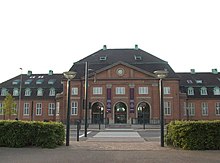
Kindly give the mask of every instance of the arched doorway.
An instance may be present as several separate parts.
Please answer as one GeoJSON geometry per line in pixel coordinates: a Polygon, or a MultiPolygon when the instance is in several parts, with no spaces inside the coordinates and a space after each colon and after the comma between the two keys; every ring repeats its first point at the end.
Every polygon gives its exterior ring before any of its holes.
{"type": "Polygon", "coordinates": [[[138,124],[144,124],[142,123],[149,124],[150,122],[150,108],[149,104],[145,102],[141,102],[138,106],[137,110],[138,118],[138,124]]]}
{"type": "Polygon", "coordinates": [[[115,105],[114,110],[115,123],[120,124],[126,124],[127,122],[127,107],[123,102],[119,102],[115,105]]]}
{"type": "Polygon", "coordinates": [[[93,104],[92,107],[92,123],[95,124],[99,124],[99,122],[102,123],[104,122],[104,107],[102,103],[98,102],[97,102],[93,104]]]}

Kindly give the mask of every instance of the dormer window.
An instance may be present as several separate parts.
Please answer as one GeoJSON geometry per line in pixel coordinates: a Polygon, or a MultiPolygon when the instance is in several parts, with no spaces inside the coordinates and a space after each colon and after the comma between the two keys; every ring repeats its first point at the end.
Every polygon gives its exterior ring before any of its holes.
{"type": "Polygon", "coordinates": [[[55,96],[55,89],[54,88],[50,88],[49,96],[55,96]]]}
{"type": "Polygon", "coordinates": [[[44,76],[42,75],[40,76],[37,77],[39,78],[44,78],[44,76]]]}
{"type": "Polygon", "coordinates": [[[103,61],[107,60],[107,56],[102,56],[98,59],[101,61],[103,61]]]}
{"type": "Polygon", "coordinates": [[[213,91],[214,93],[214,95],[220,95],[220,88],[219,87],[215,87],[213,91]]]}
{"type": "Polygon", "coordinates": [[[1,96],[6,96],[7,94],[8,93],[6,88],[2,88],[1,92],[1,96]]]}
{"type": "Polygon", "coordinates": [[[197,85],[198,84],[202,84],[204,82],[201,80],[196,80],[197,85]]]}
{"type": "Polygon", "coordinates": [[[38,79],[36,82],[36,84],[42,84],[44,80],[45,79],[38,79]]]}
{"type": "Polygon", "coordinates": [[[192,84],[193,83],[192,80],[187,80],[188,85],[189,84],[192,84]]]}
{"type": "Polygon", "coordinates": [[[188,95],[194,95],[194,88],[190,87],[188,89],[188,95]]]}
{"type": "Polygon", "coordinates": [[[31,83],[32,81],[32,79],[29,79],[25,81],[26,86],[27,85],[31,83]]]}
{"type": "Polygon", "coordinates": [[[48,84],[53,85],[55,83],[56,79],[50,79],[48,82],[48,84]]]}
{"type": "Polygon", "coordinates": [[[207,88],[206,87],[202,87],[200,91],[201,95],[207,95],[207,88]]]}
{"type": "Polygon", "coordinates": [[[43,89],[42,88],[38,88],[37,92],[37,96],[43,96],[43,89]]]}
{"type": "Polygon", "coordinates": [[[13,91],[13,96],[18,96],[19,95],[19,91],[18,88],[14,88],[13,91]]]}
{"type": "Polygon", "coordinates": [[[25,96],[30,96],[31,95],[31,91],[30,88],[26,88],[25,91],[25,96]]]}
{"type": "Polygon", "coordinates": [[[15,85],[19,84],[20,80],[15,80],[11,83],[14,85],[15,85]]]}
{"type": "Polygon", "coordinates": [[[135,55],[134,57],[136,61],[138,61],[142,60],[142,57],[139,55],[135,55]]]}

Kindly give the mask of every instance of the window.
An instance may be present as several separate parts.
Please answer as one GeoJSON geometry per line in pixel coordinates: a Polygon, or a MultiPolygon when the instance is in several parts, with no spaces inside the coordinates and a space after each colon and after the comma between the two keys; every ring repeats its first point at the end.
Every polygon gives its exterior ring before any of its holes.
{"type": "Polygon", "coordinates": [[[216,115],[220,115],[220,102],[217,102],[216,105],[216,115]]]}
{"type": "Polygon", "coordinates": [[[205,116],[209,115],[208,114],[208,103],[204,102],[202,102],[201,107],[202,111],[202,115],[205,116]]]}
{"type": "Polygon", "coordinates": [[[148,94],[148,87],[139,87],[139,94],[148,94]]]}
{"type": "Polygon", "coordinates": [[[142,57],[139,55],[134,55],[135,60],[137,61],[142,60],[142,57]]]}
{"type": "Polygon", "coordinates": [[[48,84],[53,85],[55,83],[56,79],[50,79],[48,82],[48,84]]]}
{"type": "Polygon", "coordinates": [[[32,81],[32,79],[29,79],[25,81],[26,86],[27,85],[31,83],[32,81]]]}
{"type": "Polygon", "coordinates": [[[17,104],[15,104],[12,109],[12,115],[17,115],[17,104]]]}
{"type": "Polygon", "coordinates": [[[93,94],[95,95],[97,95],[100,94],[98,95],[102,94],[102,87],[93,87],[93,94]]]}
{"type": "Polygon", "coordinates": [[[4,104],[0,103],[0,115],[3,115],[4,111],[3,110],[3,105],[4,104]]]}
{"type": "Polygon", "coordinates": [[[194,88],[190,87],[188,89],[188,95],[194,95],[194,88]]]}
{"type": "Polygon", "coordinates": [[[8,93],[6,88],[2,88],[1,92],[1,96],[6,96],[7,94],[8,93]]]}
{"type": "Polygon", "coordinates": [[[55,108],[55,104],[53,103],[49,103],[48,111],[48,115],[51,116],[53,116],[55,108]]]}
{"type": "Polygon", "coordinates": [[[60,104],[58,101],[56,104],[56,115],[59,116],[60,104]]]}
{"type": "Polygon", "coordinates": [[[38,88],[37,92],[37,96],[43,96],[43,89],[42,88],[38,88]]]}
{"type": "Polygon", "coordinates": [[[215,87],[213,91],[214,91],[214,95],[220,95],[220,91],[219,87],[215,87]]]}
{"type": "Polygon", "coordinates": [[[36,82],[36,84],[42,84],[44,80],[45,79],[38,79],[36,82]]]}
{"type": "Polygon", "coordinates": [[[71,115],[77,115],[78,109],[78,104],[75,100],[74,102],[73,100],[71,110],[71,115]]]}
{"type": "Polygon", "coordinates": [[[102,56],[98,59],[100,59],[100,61],[105,61],[107,58],[107,56],[102,56]]]}
{"type": "Polygon", "coordinates": [[[164,104],[164,115],[171,115],[171,102],[169,102],[165,101],[164,104]]]}
{"type": "Polygon", "coordinates": [[[193,83],[192,80],[187,80],[188,85],[189,84],[192,84],[193,83]]]}
{"type": "Polygon", "coordinates": [[[116,87],[116,94],[125,94],[125,87],[116,87]]]}
{"type": "Polygon", "coordinates": [[[42,103],[37,103],[36,106],[36,116],[38,116],[42,115],[42,103]]]}
{"type": "Polygon", "coordinates": [[[164,94],[170,94],[170,87],[164,87],[164,94]]]}
{"type": "Polygon", "coordinates": [[[202,87],[200,91],[201,95],[207,95],[207,88],[206,87],[202,87]]]}
{"type": "Polygon", "coordinates": [[[26,88],[25,92],[25,96],[30,96],[31,94],[31,90],[28,88],[26,88]]]}
{"type": "Polygon", "coordinates": [[[24,103],[24,110],[23,115],[25,116],[29,116],[29,111],[30,107],[29,103],[24,103]]]}
{"type": "Polygon", "coordinates": [[[199,84],[203,83],[203,81],[201,80],[196,80],[196,83],[199,84]]]}
{"type": "Polygon", "coordinates": [[[20,80],[16,79],[18,80],[15,80],[11,83],[14,85],[15,85],[19,84],[20,80]]]}
{"type": "Polygon", "coordinates": [[[195,116],[195,104],[193,103],[188,103],[188,115],[191,116],[195,116]]]}
{"type": "Polygon", "coordinates": [[[50,88],[49,95],[50,96],[55,96],[56,93],[54,88],[50,88]]]}
{"type": "Polygon", "coordinates": [[[78,95],[78,88],[77,87],[73,87],[72,90],[72,95],[78,95]]]}
{"type": "Polygon", "coordinates": [[[19,94],[18,88],[14,88],[13,91],[13,96],[18,96],[19,94]]]}

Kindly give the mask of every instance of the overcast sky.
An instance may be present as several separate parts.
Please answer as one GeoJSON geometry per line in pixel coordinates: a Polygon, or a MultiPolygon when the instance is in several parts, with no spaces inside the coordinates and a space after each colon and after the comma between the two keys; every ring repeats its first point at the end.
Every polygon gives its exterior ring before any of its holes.
{"type": "Polygon", "coordinates": [[[30,70],[34,73],[47,73],[52,70],[56,73],[61,73],[70,69],[73,63],[101,49],[103,45],[107,45],[107,48],[134,48],[135,44],[138,44],[139,48],[167,61],[176,72],[189,72],[192,67],[197,71],[209,72],[211,69],[216,68],[220,71],[219,57],[220,53],[220,0],[115,0],[33,0],[0,0],[0,54],[1,58],[0,67],[0,83],[22,73],[19,68],[23,68],[22,74],[30,70]]]}

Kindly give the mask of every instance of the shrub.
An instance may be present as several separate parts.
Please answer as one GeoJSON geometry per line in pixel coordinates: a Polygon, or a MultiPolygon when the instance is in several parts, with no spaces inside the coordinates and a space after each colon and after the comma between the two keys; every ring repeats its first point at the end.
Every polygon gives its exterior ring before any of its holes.
{"type": "Polygon", "coordinates": [[[196,150],[216,150],[220,149],[220,120],[215,120],[217,121],[173,121],[167,125],[167,133],[165,137],[166,144],[171,146],[178,147],[185,149],[196,150]]]}
{"type": "Polygon", "coordinates": [[[3,120],[5,121],[0,121],[0,146],[14,147],[35,146],[39,146],[43,148],[54,148],[59,145],[62,145],[64,141],[65,137],[65,132],[64,125],[60,123],[54,122],[38,122],[18,121],[10,121],[3,120]]]}

